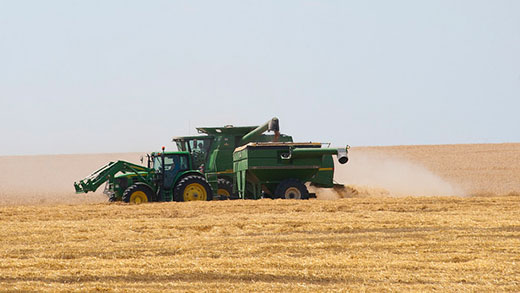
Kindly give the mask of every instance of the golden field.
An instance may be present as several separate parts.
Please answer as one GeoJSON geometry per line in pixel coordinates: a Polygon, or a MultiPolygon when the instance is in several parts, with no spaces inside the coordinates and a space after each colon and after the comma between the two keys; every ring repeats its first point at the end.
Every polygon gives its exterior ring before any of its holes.
{"type": "Polygon", "coordinates": [[[520,291],[520,144],[488,144],[483,145],[413,146],[352,148],[350,163],[338,170],[338,180],[349,185],[354,192],[336,194],[318,189],[318,200],[299,201],[289,200],[225,201],[131,205],[105,203],[101,194],[77,195],[72,193],[72,181],[80,179],[111,158],[133,159],[137,154],[0,157],[0,195],[4,203],[0,208],[0,291],[246,291],[520,291]],[[27,175],[44,174],[35,180],[27,180],[27,175]]]}

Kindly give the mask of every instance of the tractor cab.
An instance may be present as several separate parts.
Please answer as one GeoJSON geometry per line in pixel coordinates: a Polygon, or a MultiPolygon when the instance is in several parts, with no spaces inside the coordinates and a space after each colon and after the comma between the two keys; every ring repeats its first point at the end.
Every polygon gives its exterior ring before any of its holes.
{"type": "Polygon", "coordinates": [[[148,161],[148,166],[155,171],[155,173],[159,175],[159,179],[164,181],[163,185],[166,189],[170,189],[181,171],[191,170],[190,161],[190,156],[188,152],[164,152],[162,153],[154,153],[150,154],[148,161]]]}
{"type": "Polygon", "coordinates": [[[155,178],[158,188],[157,193],[160,201],[169,201],[173,199],[177,201],[196,200],[206,200],[211,197],[211,188],[207,183],[202,174],[193,169],[193,157],[188,151],[165,152],[163,147],[163,152],[151,153],[148,158],[148,168],[154,170],[155,178]],[[188,179],[192,181],[196,181],[193,186],[184,184],[188,179]],[[187,186],[191,189],[185,190],[187,186]]]}

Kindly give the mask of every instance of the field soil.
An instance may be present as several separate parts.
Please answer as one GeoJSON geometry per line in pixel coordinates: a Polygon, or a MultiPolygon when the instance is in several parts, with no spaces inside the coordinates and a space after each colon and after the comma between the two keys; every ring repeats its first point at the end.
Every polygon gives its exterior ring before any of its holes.
{"type": "Polygon", "coordinates": [[[217,291],[325,291],[330,290],[365,291],[520,291],[520,144],[463,145],[374,147],[351,148],[349,164],[337,166],[336,180],[348,186],[334,190],[316,189],[319,199],[304,201],[293,200],[223,201],[131,205],[108,202],[102,192],[75,195],[72,184],[111,160],[123,159],[138,163],[141,154],[26,156],[0,157],[0,291],[217,291]]]}

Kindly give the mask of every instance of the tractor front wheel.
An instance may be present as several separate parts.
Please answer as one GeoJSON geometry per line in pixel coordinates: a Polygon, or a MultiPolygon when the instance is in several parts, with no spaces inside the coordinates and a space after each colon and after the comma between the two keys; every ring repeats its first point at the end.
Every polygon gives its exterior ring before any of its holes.
{"type": "Polygon", "coordinates": [[[309,193],[307,187],[303,183],[296,179],[288,179],[283,181],[276,187],[275,192],[275,197],[286,199],[309,199],[309,193]]]}
{"type": "Polygon", "coordinates": [[[122,200],[127,203],[131,203],[136,204],[145,203],[149,201],[152,201],[153,191],[145,186],[141,185],[132,185],[125,190],[122,197],[122,200]]]}
{"type": "Polygon", "coordinates": [[[213,197],[212,190],[209,184],[204,177],[196,175],[190,175],[183,178],[179,181],[175,187],[174,192],[174,199],[179,202],[184,201],[210,201],[213,197]]]}

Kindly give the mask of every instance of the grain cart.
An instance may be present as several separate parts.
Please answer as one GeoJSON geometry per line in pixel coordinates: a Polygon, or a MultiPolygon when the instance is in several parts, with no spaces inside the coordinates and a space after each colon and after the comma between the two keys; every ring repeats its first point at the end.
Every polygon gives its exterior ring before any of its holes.
{"type": "MultiPolygon", "coordinates": [[[[348,147],[336,149],[330,148],[321,148],[322,143],[290,143],[277,142],[273,143],[250,143],[235,150],[233,156],[234,164],[233,168],[236,180],[236,187],[240,198],[251,198],[256,199],[262,197],[293,199],[309,199],[309,194],[305,182],[311,182],[321,169],[326,169],[333,172],[333,167],[324,158],[336,155],[341,164],[345,164],[348,160],[348,147]]],[[[334,187],[332,177],[329,182],[323,182],[324,187],[334,187]]]]}
{"type": "MultiPolygon", "coordinates": [[[[229,125],[222,127],[201,127],[196,130],[203,135],[193,136],[174,137],[173,140],[177,144],[177,148],[181,151],[187,151],[192,155],[195,167],[205,174],[208,181],[214,190],[216,190],[220,198],[236,198],[237,194],[234,192],[233,181],[233,153],[236,148],[251,142],[292,142],[293,140],[291,136],[280,134],[279,129],[279,122],[278,118],[274,118],[259,126],[248,126],[236,127],[229,125]],[[263,134],[267,131],[273,131],[274,135],[263,134]]],[[[333,160],[331,155],[324,155],[322,158],[322,166],[311,180],[312,184],[322,187],[332,187],[333,171],[333,160]]]]}
{"type": "Polygon", "coordinates": [[[213,200],[213,191],[202,173],[194,168],[190,153],[186,152],[165,152],[163,146],[163,152],[147,154],[148,160],[147,167],[124,161],[111,162],[96,171],[86,178],[74,183],[76,193],[95,192],[102,184],[106,182],[105,192],[111,201],[121,200],[125,202],[138,203],[152,201],[172,201],[213,200]]]}

